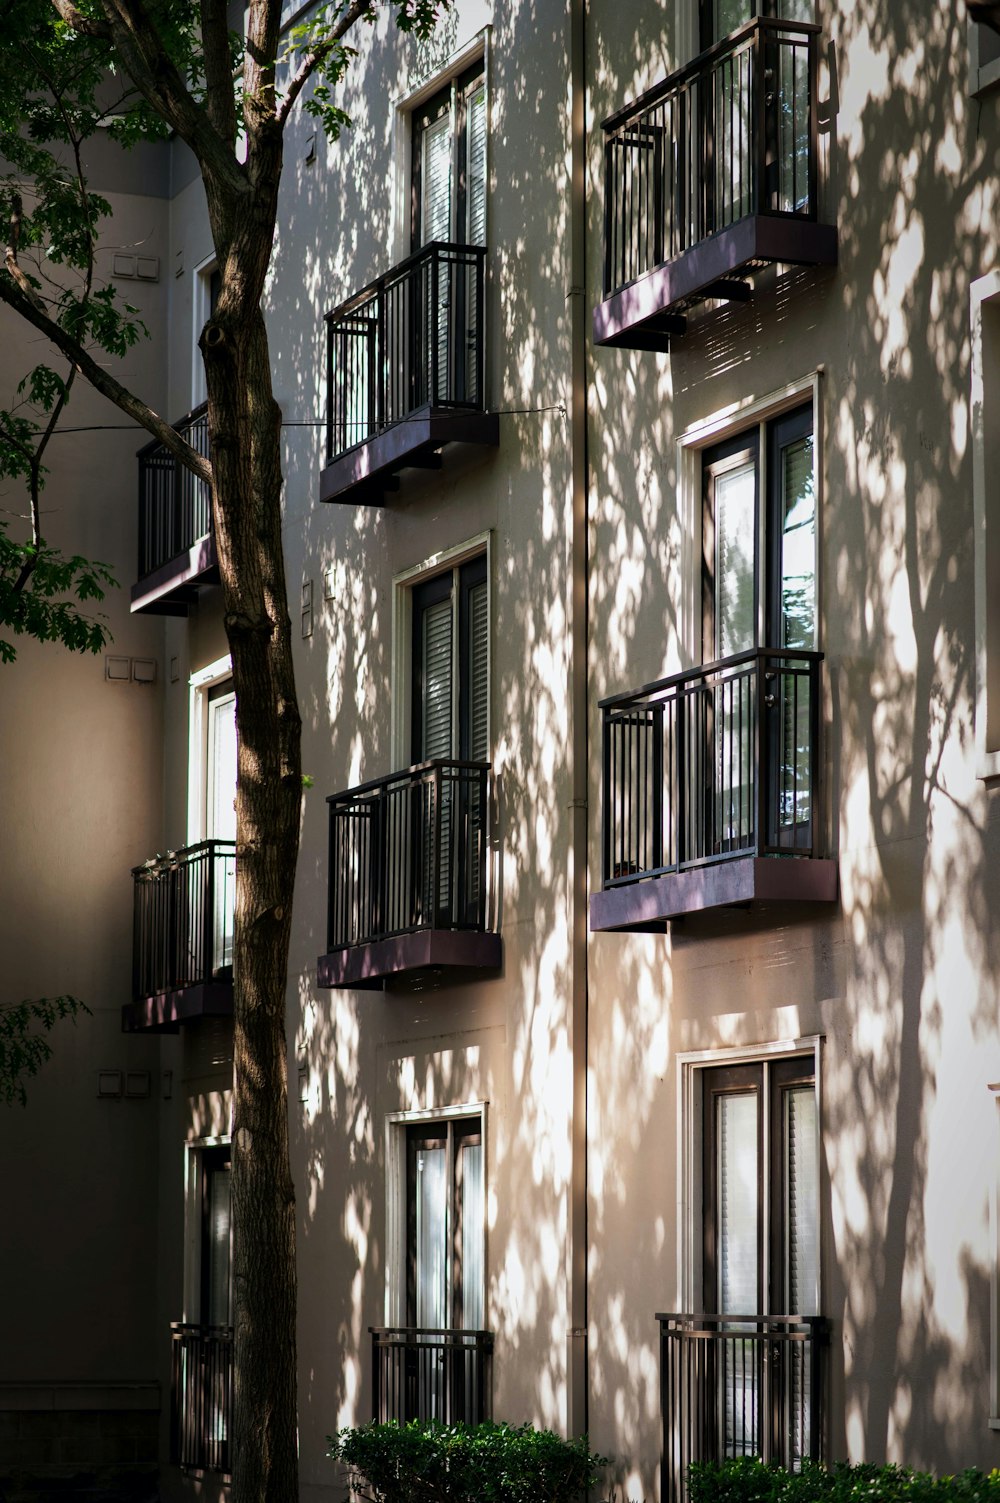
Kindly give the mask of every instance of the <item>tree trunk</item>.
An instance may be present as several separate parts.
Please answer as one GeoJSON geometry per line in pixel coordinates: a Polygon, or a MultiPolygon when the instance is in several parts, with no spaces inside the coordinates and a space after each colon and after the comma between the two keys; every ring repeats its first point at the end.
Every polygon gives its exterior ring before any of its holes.
{"type": "Polygon", "coordinates": [[[285,1023],[286,978],[301,803],[300,721],[295,692],[281,534],[281,416],[272,392],[268,345],[256,277],[231,274],[236,260],[231,253],[217,308],[201,337],[206,369],[215,533],[233,669],[238,743],[237,841],[234,982],[233,1212],[234,1398],[232,1433],[233,1503],[293,1503],[297,1498],[295,1209],[288,1151],[287,1061],[285,1023]]]}

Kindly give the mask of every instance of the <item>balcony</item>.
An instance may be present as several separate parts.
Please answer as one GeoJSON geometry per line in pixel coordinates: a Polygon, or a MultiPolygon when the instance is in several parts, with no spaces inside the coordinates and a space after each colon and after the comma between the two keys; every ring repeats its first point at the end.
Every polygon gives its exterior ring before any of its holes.
{"type": "Polygon", "coordinates": [[[603,700],[603,788],[602,891],[591,896],[591,930],[662,931],[669,920],[702,911],[735,906],[834,902],[837,895],[837,862],[819,857],[819,653],[757,650],[668,678],[637,691],[603,700]]]}
{"type": "Polygon", "coordinates": [[[408,466],[434,470],[442,467],[441,450],[448,444],[498,446],[499,418],[485,410],[485,247],[430,243],[327,315],[327,463],[321,474],[320,500],[379,506],[399,487],[399,472],[408,466]]]}
{"type": "MultiPolygon", "coordinates": [[[[138,581],[131,589],[131,612],[137,613],[184,616],[197,598],[198,586],[218,582],[217,558],[213,533],[209,487],[178,462],[161,443],[153,442],[139,451],[139,550],[138,581]]],[[[202,404],[173,426],[201,456],[208,458],[207,404],[202,404]]]]}
{"type": "Polygon", "coordinates": [[[378,1423],[434,1420],[448,1426],[459,1422],[472,1426],[492,1418],[492,1359],[494,1339],[490,1332],[407,1328],[369,1328],[372,1336],[373,1418],[378,1423]]]}
{"type": "Polygon", "coordinates": [[[429,978],[441,972],[497,970],[502,962],[502,944],[487,900],[492,779],[488,763],[434,760],[330,797],[328,952],[318,960],[318,986],[381,988],[392,977],[429,978]]]}
{"type": "Polygon", "coordinates": [[[154,859],[134,869],[133,1001],[123,1008],[123,1030],[176,1029],[179,1024],[200,1016],[232,1015],[232,970],[235,881],[235,843],[210,839],[154,859]]]}
{"type": "Polygon", "coordinates": [[[687,310],[710,298],[742,303],[751,297],[753,275],[772,263],[817,267],[837,262],[836,228],[818,222],[817,163],[817,27],[762,16],[717,44],[605,122],[605,247],[604,300],[594,311],[594,339],[600,345],[660,350],[685,331],[687,310]]]}
{"type": "Polygon", "coordinates": [[[229,1446],[233,1396],[233,1331],[231,1326],[205,1326],[175,1322],[171,1327],[172,1344],[171,1387],[170,1462],[186,1471],[230,1473],[229,1446]]]}
{"type": "Polygon", "coordinates": [[[823,1353],[829,1326],[823,1317],[659,1314],[663,1447],[661,1474],[668,1503],[686,1503],[688,1466],[693,1463],[745,1456],[777,1462],[790,1471],[800,1470],[803,1458],[824,1459],[825,1401],[823,1353]]]}

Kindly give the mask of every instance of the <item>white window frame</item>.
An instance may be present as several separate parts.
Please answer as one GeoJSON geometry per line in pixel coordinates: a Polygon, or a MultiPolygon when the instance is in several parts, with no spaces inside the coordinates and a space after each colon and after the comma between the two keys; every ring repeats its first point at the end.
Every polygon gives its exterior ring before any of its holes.
{"type": "Polygon", "coordinates": [[[452,79],[465,72],[481,59],[486,87],[486,152],[485,171],[487,188],[485,209],[486,243],[489,244],[489,177],[491,158],[490,117],[490,58],[492,26],[488,25],[452,54],[440,68],[393,102],[393,158],[395,163],[390,238],[392,264],[397,264],[410,254],[411,244],[412,114],[422,104],[446,87],[452,79]]]}
{"type": "Polygon", "coordinates": [[[969,71],[968,92],[974,97],[982,96],[992,91],[1000,82],[1000,38],[997,39],[997,56],[984,61],[982,42],[984,32],[991,30],[983,24],[968,20],[968,41],[969,71]]]}
{"type": "Polygon", "coordinates": [[[233,676],[231,657],[227,654],[189,677],[189,707],[187,844],[194,845],[207,837],[207,782],[209,766],[208,727],[208,700],[210,690],[233,676]]]}
{"type": "MultiPolygon", "coordinates": [[[[822,582],[820,564],[824,485],[821,367],[766,395],[734,403],[691,425],[676,439],[677,509],[682,539],[681,577],[685,582],[679,621],[678,661],[666,664],[666,673],[684,671],[703,663],[702,612],[703,451],[757,427],[763,429],[772,419],[811,402],[813,415],[814,479],[816,498],[815,558],[816,600],[814,649],[818,644],[822,607],[822,582]]],[[[766,495],[768,447],[762,430],[759,447],[758,484],[761,496],[766,495]]],[[[759,506],[758,558],[766,559],[766,506],[759,506]]],[[[766,609],[765,591],[760,590],[759,613],[766,609]]],[[[759,620],[758,631],[763,632],[763,620],[759,620]]]]}
{"type": "MultiPolygon", "coordinates": [[[[822,1209],[826,1201],[822,1171],[822,1035],[813,1035],[759,1045],[687,1052],[677,1055],[678,1089],[677,1311],[699,1312],[702,1305],[703,1237],[701,1152],[702,1146],[702,1099],[704,1071],[738,1064],[769,1063],[788,1057],[812,1057],[814,1069],[816,1105],[816,1157],[820,1210],[815,1311],[822,1311],[823,1269],[822,1209]]],[[[765,1225],[770,1225],[769,1175],[762,1175],[762,1216],[765,1225]]],[[[765,1071],[765,1099],[763,1108],[764,1158],[768,1158],[769,1113],[767,1109],[767,1075],[765,1071]]]]}
{"type": "MultiPolygon", "coordinates": [[[[487,729],[488,743],[492,754],[493,646],[493,602],[491,533],[487,531],[447,549],[395,575],[393,579],[392,612],[392,686],[390,738],[393,770],[399,770],[411,764],[412,680],[412,598],[414,587],[442,573],[452,572],[467,561],[485,554],[487,593],[487,729]]],[[[458,693],[458,677],[456,673],[454,693],[458,693]]]]}
{"type": "Polygon", "coordinates": [[[406,1132],[408,1127],[419,1123],[436,1124],[458,1119],[479,1118],[483,1149],[483,1263],[484,1271],[483,1308],[488,1321],[488,1208],[489,1202],[488,1099],[436,1108],[393,1112],[385,1116],[386,1249],[384,1310],[386,1327],[398,1327],[406,1324],[407,1230],[406,1204],[407,1178],[406,1132]]]}
{"type": "Polygon", "coordinates": [[[184,1323],[198,1323],[202,1320],[201,1297],[202,1215],[204,1151],[214,1148],[231,1146],[231,1135],[225,1134],[195,1138],[184,1144],[184,1224],[183,1319],[184,1323]]]}
{"type": "Polygon", "coordinates": [[[1000,590],[1000,507],[995,498],[1000,479],[1000,443],[996,436],[1000,402],[1000,269],[972,282],[970,290],[971,347],[970,407],[973,475],[976,684],[975,728],[976,776],[984,780],[1000,777],[1000,610],[997,606],[991,634],[988,607],[1000,590]]]}
{"type": "Polygon", "coordinates": [[[189,411],[207,400],[207,390],[204,368],[204,363],[198,343],[203,327],[209,316],[211,303],[211,276],[217,266],[217,258],[214,252],[194,266],[192,283],[191,396],[189,411]]]}

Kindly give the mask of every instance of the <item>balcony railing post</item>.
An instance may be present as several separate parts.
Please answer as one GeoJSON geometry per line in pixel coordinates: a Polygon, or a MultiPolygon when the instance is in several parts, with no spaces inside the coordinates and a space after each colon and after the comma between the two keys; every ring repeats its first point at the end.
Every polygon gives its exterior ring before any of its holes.
{"type": "Polygon", "coordinates": [[[486,309],[485,290],[486,256],[485,248],[476,248],[476,305],[475,320],[476,340],[475,357],[476,383],[474,397],[474,406],[485,407],[486,400],[485,353],[485,327],[486,309]]]}
{"type": "Polygon", "coordinates": [[[753,178],[750,196],[752,212],[763,213],[774,207],[768,185],[767,165],[770,104],[777,96],[777,79],[772,80],[775,92],[768,98],[768,74],[765,23],[758,19],[752,42],[751,63],[752,68],[750,117],[754,138],[751,148],[753,178]]]}
{"type": "Polygon", "coordinates": [[[777,707],[777,698],[771,691],[775,671],[768,666],[769,659],[758,652],[752,678],[755,696],[753,735],[755,747],[755,786],[754,813],[755,827],[750,847],[757,855],[771,843],[771,760],[769,756],[771,719],[769,712],[777,707]]]}
{"type": "Polygon", "coordinates": [[[654,870],[659,870],[663,864],[663,801],[664,785],[663,740],[664,715],[662,702],[653,707],[651,722],[651,731],[653,739],[651,762],[651,862],[654,870]]]}
{"type": "Polygon", "coordinates": [[[374,337],[365,341],[370,364],[368,373],[369,387],[368,404],[373,416],[373,430],[380,433],[386,425],[390,405],[388,388],[391,380],[391,355],[387,347],[388,331],[386,292],[384,282],[379,282],[377,294],[374,337]]]}
{"type": "Polygon", "coordinates": [[[207,870],[203,889],[204,895],[204,907],[202,936],[203,956],[201,972],[206,980],[214,976],[218,967],[220,957],[216,957],[215,948],[216,884],[216,842],[210,841],[204,854],[207,870]]]}
{"type": "Polygon", "coordinates": [[[808,217],[815,220],[818,216],[818,127],[816,103],[818,96],[818,48],[816,34],[810,34],[807,38],[807,66],[809,122],[808,127],[809,152],[808,175],[808,217]]]}
{"type": "Polygon", "coordinates": [[[809,854],[817,857],[820,853],[819,837],[822,789],[820,754],[820,667],[818,659],[808,665],[809,705],[809,727],[810,743],[808,764],[809,768],[809,807],[810,813],[809,854]]]}

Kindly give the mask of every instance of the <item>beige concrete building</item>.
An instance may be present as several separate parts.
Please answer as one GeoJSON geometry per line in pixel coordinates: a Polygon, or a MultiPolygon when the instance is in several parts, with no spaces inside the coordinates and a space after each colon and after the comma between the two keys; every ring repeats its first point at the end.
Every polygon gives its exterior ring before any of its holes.
{"type": "MultiPolygon", "coordinates": [[[[450,9],[433,41],[417,45],[380,20],[363,34],[344,98],[354,126],[330,149],[305,116],[292,126],[268,304],[277,394],[286,424],[286,551],[307,773],[288,1000],[291,1138],[298,1207],[301,1498],[341,1496],[324,1437],[373,1415],[523,1420],[592,1437],[622,1498],[681,1502],[683,1465],[700,1454],[893,1460],[941,1471],[1000,1463],[1000,1309],[997,1302],[1000,1073],[994,791],[1000,772],[998,105],[1000,36],[946,3],[710,0],[474,4],[450,9]]],[[[0,1137],[7,1210],[0,1261],[8,1301],[0,1344],[0,1495],[213,1498],[225,1495],[231,1361],[228,1190],[235,738],[230,676],[206,497],[82,390],[63,438],[46,495],[54,543],[113,563],[125,588],[109,604],[114,646],[90,663],[29,642],[0,676],[4,997],[77,993],[94,1014],[55,1035],[56,1054],[0,1137]]],[[[91,170],[115,208],[103,272],[124,285],[152,331],[124,376],[200,441],[204,387],[195,342],[213,299],[213,256],[200,184],[184,148],[166,144],[124,161],[97,152],[91,170]]],[[[5,319],[0,376],[10,390],[34,356],[22,331],[5,319]]]]}

